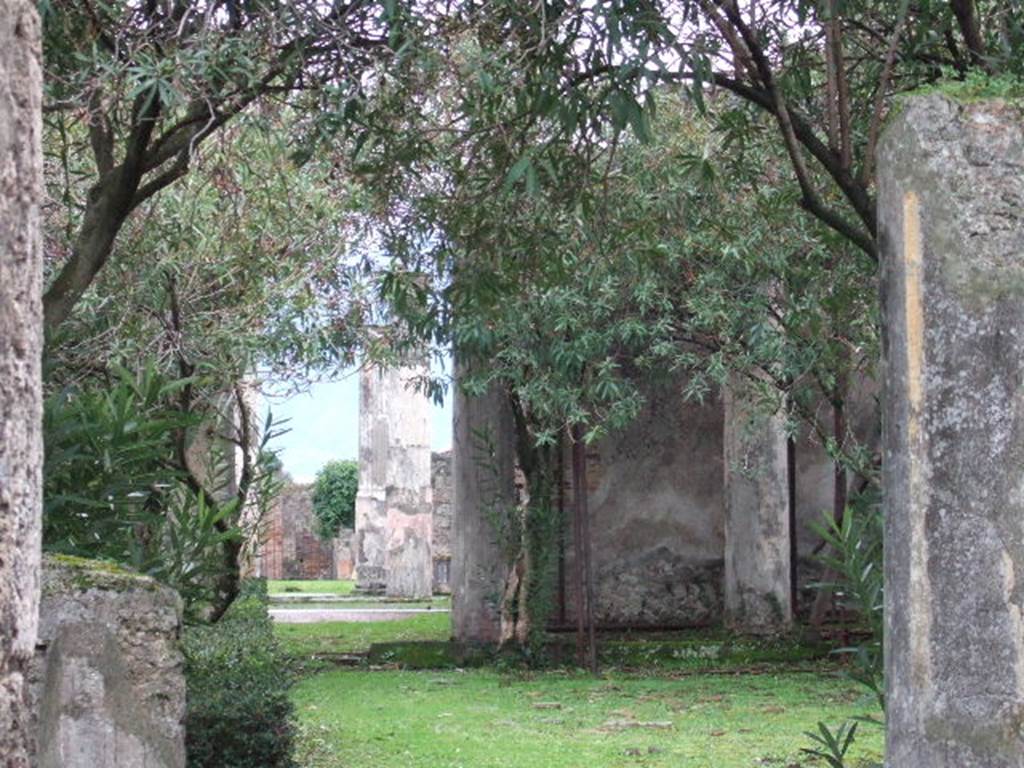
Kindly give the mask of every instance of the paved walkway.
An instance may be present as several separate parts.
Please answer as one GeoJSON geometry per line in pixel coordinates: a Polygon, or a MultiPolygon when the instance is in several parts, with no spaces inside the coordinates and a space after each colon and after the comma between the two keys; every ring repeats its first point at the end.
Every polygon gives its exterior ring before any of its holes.
{"type": "Polygon", "coordinates": [[[439,613],[449,613],[448,608],[374,608],[342,609],[290,608],[271,607],[269,611],[271,618],[275,621],[282,623],[358,622],[373,622],[401,620],[418,614],[439,613]]]}
{"type": "Polygon", "coordinates": [[[326,603],[371,603],[387,605],[395,605],[429,603],[433,600],[442,601],[444,597],[428,598],[392,598],[383,596],[367,595],[340,595],[325,593],[276,593],[269,596],[270,605],[282,605],[326,603]]]}

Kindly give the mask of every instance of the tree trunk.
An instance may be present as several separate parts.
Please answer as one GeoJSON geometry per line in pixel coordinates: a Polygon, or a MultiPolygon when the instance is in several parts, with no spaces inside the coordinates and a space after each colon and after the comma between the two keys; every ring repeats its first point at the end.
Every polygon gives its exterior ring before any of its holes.
{"type": "MultiPolygon", "coordinates": [[[[116,236],[127,217],[126,203],[121,192],[127,186],[122,172],[113,172],[101,180],[90,190],[81,228],[76,238],[70,257],[51,284],[44,297],[45,332],[51,337],[70,315],[74,307],[84,294],[111,255],[116,236]]],[[[129,189],[133,193],[138,186],[137,182],[129,189]]]]}
{"type": "Polygon", "coordinates": [[[32,0],[0,0],[0,764],[5,768],[28,768],[32,743],[25,674],[35,648],[38,618],[41,514],[42,416],[41,378],[42,316],[41,300],[42,260],[39,205],[42,193],[41,106],[41,57],[39,20],[32,0]]]}
{"type": "Polygon", "coordinates": [[[591,556],[591,534],[589,518],[586,470],[586,447],[584,443],[582,427],[574,426],[572,432],[574,509],[574,536],[577,584],[577,598],[578,654],[583,664],[584,648],[586,665],[594,675],[598,675],[594,613],[595,592],[591,556]]]}
{"type": "Polygon", "coordinates": [[[788,497],[789,537],[790,565],[790,585],[791,603],[794,616],[799,613],[799,581],[798,562],[799,552],[798,541],[797,498],[796,441],[791,434],[787,440],[787,475],[788,497]]]}
{"type": "Polygon", "coordinates": [[[586,666],[586,632],[584,586],[584,561],[582,545],[582,508],[579,502],[581,494],[581,456],[580,443],[576,440],[577,434],[574,429],[572,436],[571,450],[572,454],[573,510],[573,528],[572,532],[573,548],[573,575],[574,607],[576,622],[576,640],[577,662],[580,667],[586,666]]]}

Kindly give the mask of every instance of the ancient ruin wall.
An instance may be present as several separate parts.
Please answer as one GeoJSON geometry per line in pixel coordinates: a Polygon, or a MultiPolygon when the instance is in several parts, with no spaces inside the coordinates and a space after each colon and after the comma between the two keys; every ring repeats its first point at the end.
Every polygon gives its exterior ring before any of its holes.
{"type": "MultiPolygon", "coordinates": [[[[647,402],[641,414],[624,432],[613,435],[587,451],[593,538],[597,619],[608,626],[685,626],[720,622],[724,618],[725,508],[724,485],[724,406],[721,398],[712,394],[702,403],[684,401],[680,384],[665,382],[646,386],[647,402]]],[[[833,466],[820,442],[805,431],[796,439],[797,528],[802,585],[819,575],[813,564],[813,551],[820,541],[810,528],[832,509],[833,466]]],[[[851,422],[860,439],[866,439],[877,420],[873,390],[860,397],[851,412],[851,422]]],[[[567,525],[565,605],[567,620],[574,620],[574,604],[571,525],[567,525]]],[[[571,466],[567,449],[564,476],[566,517],[572,513],[571,466]]],[[[817,592],[808,588],[800,594],[809,603],[817,592]]]]}
{"type": "MultiPolygon", "coordinates": [[[[624,431],[588,450],[588,478],[596,594],[595,617],[601,624],[644,626],[701,624],[720,620],[723,608],[724,519],[723,514],[722,413],[720,404],[684,403],[677,388],[668,384],[648,386],[648,403],[639,417],[624,431]]],[[[567,618],[575,616],[572,579],[566,579],[567,618]]],[[[567,546],[566,573],[573,574],[571,539],[567,546]]],[[[571,514],[572,488],[568,487],[565,500],[567,514],[571,514]]],[[[568,451],[565,459],[567,485],[571,477],[568,451]]]]}
{"type": "Polygon", "coordinates": [[[316,521],[312,502],[313,486],[309,484],[289,484],[284,487],[272,506],[263,525],[263,534],[257,568],[258,575],[270,579],[292,579],[313,580],[349,577],[338,573],[351,573],[351,557],[345,558],[348,536],[343,532],[340,540],[322,540],[317,532],[316,521]]]}
{"type": "Polygon", "coordinates": [[[29,674],[35,723],[36,768],[177,768],[185,767],[184,721],[186,696],[183,661],[178,642],[181,626],[181,602],[176,592],[145,577],[105,564],[69,558],[47,558],[44,566],[38,649],[29,674]]]}

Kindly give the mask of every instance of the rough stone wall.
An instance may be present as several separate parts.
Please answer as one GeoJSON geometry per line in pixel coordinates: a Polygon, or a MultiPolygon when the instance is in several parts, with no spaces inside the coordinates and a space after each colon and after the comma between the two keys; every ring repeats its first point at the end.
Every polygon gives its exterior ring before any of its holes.
{"type": "MultiPolygon", "coordinates": [[[[603,625],[655,627],[718,623],[724,619],[725,542],[724,449],[724,403],[714,395],[702,403],[684,402],[678,382],[647,385],[647,403],[638,419],[624,431],[588,448],[588,476],[594,547],[593,553],[596,590],[596,618],[603,625]]],[[[832,507],[832,465],[821,443],[806,433],[799,435],[796,448],[798,544],[804,582],[817,573],[811,565],[813,550],[819,541],[809,527],[832,507]]],[[[573,568],[571,526],[567,524],[565,604],[567,620],[574,620],[573,568]]],[[[876,420],[872,397],[858,399],[854,428],[863,440],[876,420]]],[[[570,520],[572,499],[571,460],[567,449],[564,459],[565,517],[570,520]]],[[[809,589],[801,596],[811,601],[816,593],[809,589]]]]}
{"type": "Polygon", "coordinates": [[[42,284],[42,259],[39,206],[42,195],[41,104],[42,80],[39,18],[32,0],[0,0],[0,763],[7,768],[27,767],[30,738],[24,674],[36,643],[40,544],[42,445],[41,351],[43,314],[40,299],[42,284]]]}
{"type": "MultiPolygon", "coordinates": [[[[723,606],[724,519],[723,515],[722,410],[717,400],[704,405],[683,402],[677,388],[667,383],[647,387],[648,402],[640,416],[626,430],[588,449],[588,476],[596,594],[595,617],[600,624],[642,626],[685,625],[715,622],[721,618],[723,606]]],[[[572,503],[571,461],[567,452],[565,460],[567,490],[564,503],[569,517],[572,503]]],[[[566,587],[567,617],[575,616],[572,580],[568,577],[566,587]]],[[[571,532],[569,527],[565,572],[573,574],[571,532]]]]}
{"type": "Polygon", "coordinates": [[[181,603],[177,593],[145,577],[89,561],[48,558],[44,567],[38,650],[29,672],[37,743],[34,768],[183,768],[185,764],[184,724],[186,697],[183,661],[178,644],[181,622],[181,603]]]}
{"type": "Polygon", "coordinates": [[[450,592],[450,577],[451,543],[453,516],[452,451],[432,453],[432,499],[433,509],[431,545],[434,571],[433,589],[435,593],[446,594],[450,592]]]}
{"type": "Polygon", "coordinates": [[[324,541],[318,536],[312,502],[313,486],[306,484],[289,484],[284,487],[272,506],[264,523],[264,530],[257,568],[259,575],[269,579],[301,579],[312,580],[342,578],[336,575],[338,571],[336,563],[345,549],[344,545],[336,545],[334,541],[324,541]]]}
{"type": "Polygon", "coordinates": [[[1021,768],[1024,757],[1024,399],[1024,110],[1001,101],[962,103],[934,94],[910,99],[886,129],[878,151],[885,385],[883,486],[885,510],[887,741],[886,766],[939,768],[1021,768]]]}

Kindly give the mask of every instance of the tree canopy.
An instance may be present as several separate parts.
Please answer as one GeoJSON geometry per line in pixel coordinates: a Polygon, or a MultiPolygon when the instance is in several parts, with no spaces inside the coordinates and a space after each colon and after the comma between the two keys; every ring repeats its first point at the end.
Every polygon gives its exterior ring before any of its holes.
{"type": "Polygon", "coordinates": [[[318,523],[318,532],[321,538],[328,540],[336,537],[342,527],[353,528],[355,521],[355,505],[359,479],[358,463],[350,460],[335,460],[325,464],[317,473],[314,485],[313,500],[313,511],[318,523]]]}

